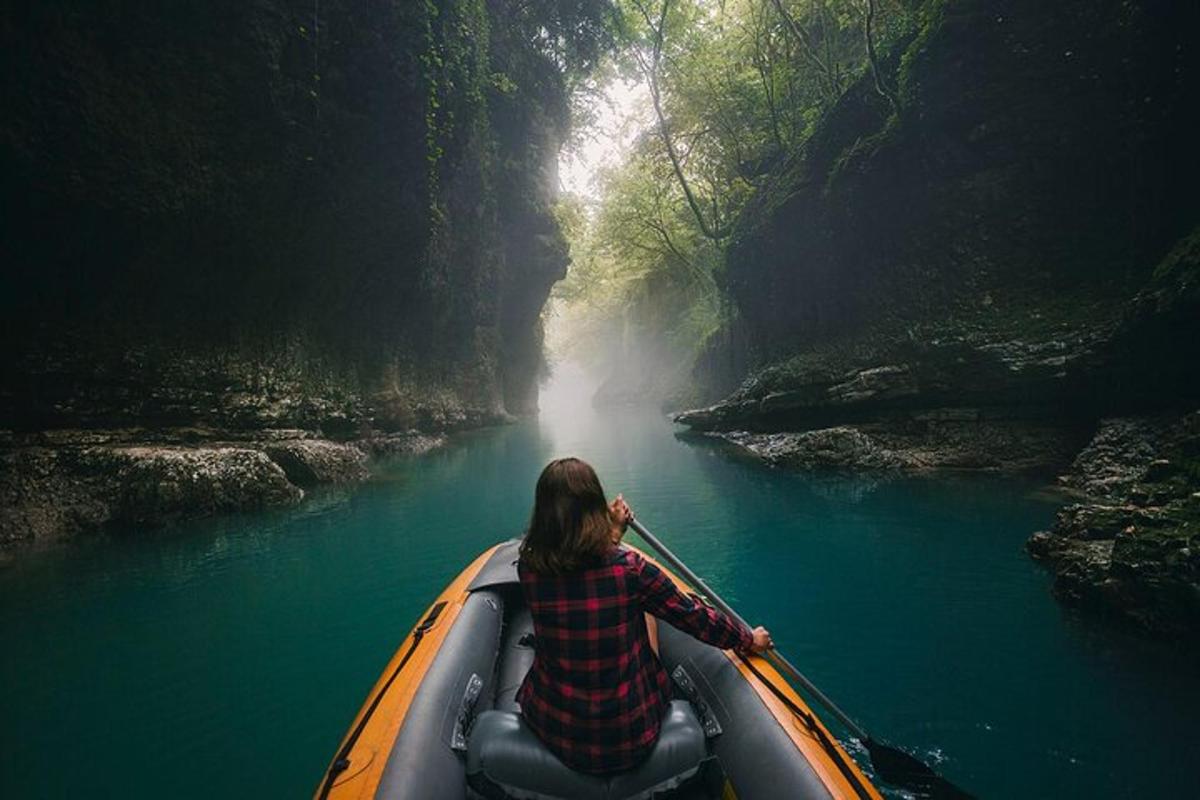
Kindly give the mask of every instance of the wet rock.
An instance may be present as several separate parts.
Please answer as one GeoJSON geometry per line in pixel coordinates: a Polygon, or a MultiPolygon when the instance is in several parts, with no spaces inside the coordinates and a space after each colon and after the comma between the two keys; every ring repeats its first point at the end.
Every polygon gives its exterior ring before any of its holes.
{"type": "Polygon", "coordinates": [[[490,426],[514,421],[515,417],[507,413],[500,399],[487,385],[485,380],[474,380],[474,390],[456,390],[444,385],[432,385],[420,386],[399,381],[372,395],[370,401],[371,435],[398,433],[403,434],[413,431],[431,434],[490,426]]]}
{"type": "Polygon", "coordinates": [[[448,440],[444,434],[427,434],[416,431],[385,434],[379,433],[357,440],[354,444],[359,450],[371,457],[379,458],[402,455],[420,455],[445,445],[448,440]]]}
{"type": "Polygon", "coordinates": [[[698,431],[706,431],[716,429],[725,412],[728,408],[728,404],[723,402],[706,407],[686,410],[673,415],[672,419],[676,422],[687,426],[698,431]]]}
{"type": "Polygon", "coordinates": [[[837,426],[802,432],[760,433],[745,431],[707,432],[709,436],[725,440],[774,465],[798,469],[927,470],[963,470],[1013,473],[1040,472],[1066,463],[1075,446],[1072,436],[1054,427],[1009,420],[982,420],[977,409],[944,409],[884,422],[837,426]]]}
{"type": "Polygon", "coordinates": [[[126,446],[122,445],[61,448],[29,447],[0,453],[0,546],[59,540],[118,521],[156,525],[173,520],[227,511],[252,510],[298,502],[304,494],[264,452],[246,446],[126,446]]]}
{"type": "Polygon", "coordinates": [[[45,542],[63,538],[103,524],[113,518],[114,487],[100,480],[95,471],[78,452],[65,452],[45,447],[31,447],[0,453],[0,548],[33,541],[45,542]]]}
{"type": "Polygon", "coordinates": [[[288,480],[284,471],[264,453],[255,449],[236,447],[197,448],[131,447],[105,451],[88,456],[98,466],[103,466],[117,483],[113,519],[157,523],[184,517],[201,516],[224,511],[254,510],[298,502],[304,493],[288,480]]]}
{"type": "Polygon", "coordinates": [[[1069,603],[1080,604],[1096,601],[1117,600],[1121,594],[1121,588],[1109,576],[1112,561],[1113,541],[1078,542],[1058,550],[1056,554],[1060,568],[1053,590],[1057,597],[1069,603]]]}
{"type": "Polygon", "coordinates": [[[802,469],[826,468],[843,469],[894,469],[915,466],[902,456],[888,450],[863,432],[848,426],[797,433],[756,434],[745,432],[731,432],[719,436],[754,454],[771,465],[802,469]]]}
{"type": "Polygon", "coordinates": [[[397,433],[370,431],[363,438],[347,443],[328,441],[309,429],[277,428],[241,432],[198,427],[175,428],[47,431],[5,435],[0,453],[0,551],[33,542],[46,543],[73,537],[120,521],[153,526],[173,520],[229,511],[253,510],[298,502],[304,495],[303,489],[321,485],[356,483],[370,478],[370,458],[421,454],[445,444],[448,436],[411,430],[397,433]]]}
{"type": "Polygon", "coordinates": [[[361,482],[369,477],[365,453],[355,446],[316,439],[301,439],[268,444],[261,449],[281,468],[291,483],[306,488],[322,484],[361,482]]]}
{"type": "Polygon", "coordinates": [[[1082,541],[1112,539],[1115,533],[1137,523],[1145,522],[1148,518],[1146,511],[1135,506],[1113,506],[1089,503],[1080,503],[1066,506],[1058,512],[1054,531],[1060,537],[1082,541]]]}
{"type": "Polygon", "coordinates": [[[1187,642],[1200,633],[1200,453],[1200,412],[1173,419],[1162,417],[1105,420],[1092,442],[1082,451],[1061,483],[1082,493],[1082,501],[1065,507],[1058,515],[1053,530],[1035,533],[1026,544],[1030,555],[1047,563],[1054,574],[1053,593],[1065,602],[1157,636],[1187,642]]]}
{"type": "Polygon", "coordinates": [[[916,395],[920,388],[912,369],[906,364],[881,366],[856,372],[845,381],[830,387],[826,393],[830,402],[840,404],[865,402],[871,400],[889,400],[916,395]]]}
{"type": "Polygon", "coordinates": [[[1171,423],[1168,419],[1141,418],[1112,418],[1101,421],[1099,429],[1091,441],[1081,450],[1060,482],[1065,486],[1096,498],[1108,498],[1125,497],[1146,474],[1163,443],[1164,435],[1171,423]]]}
{"type": "Polygon", "coordinates": [[[1052,557],[1056,552],[1061,541],[1058,537],[1053,536],[1049,531],[1037,531],[1026,541],[1026,548],[1032,558],[1039,559],[1044,559],[1052,557]]]}
{"type": "Polygon", "coordinates": [[[1114,538],[1089,541],[1067,539],[1051,532],[1038,532],[1026,545],[1034,557],[1048,562],[1055,574],[1053,592],[1062,602],[1155,636],[1174,640],[1182,644],[1194,641],[1200,627],[1200,537],[1194,528],[1190,534],[1179,529],[1135,530],[1119,532],[1114,538]]]}
{"type": "Polygon", "coordinates": [[[31,543],[48,543],[93,531],[117,522],[153,526],[174,520],[230,511],[252,510],[295,503],[304,497],[303,489],[320,485],[354,483],[370,479],[370,458],[420,454],[446,444],[446,435],[408,431],[396,433],[369,431],[363,438],[345,443],[330,441],[309,429],[277,428],[244,431],[192,426],[168,428],[68,429],[19,433],[5,432],[0,445],[0,552],[31,543]]]}
{"type": "Polygon", "coordinates": [[[878,342],[866,337],[849,350],[828,345],[762,371],[723,401],[707,407],[680,412],[673,419],[697,430],[753,429],[774,431],[815,429],[840,424],[865,424],[898,414],[922,414],[949,407],[1018,410],[1033,422],[1050,416],[1045,409],[1030,406],[1030,396],[1049,404],[1053,397],[1074,392],[1084,382],[1096,347],[1106,339],[1096,331],[1046,339],[997,337],[995,332],[948,330],[940,335],[913,341],[885,337],[878,342]]]}

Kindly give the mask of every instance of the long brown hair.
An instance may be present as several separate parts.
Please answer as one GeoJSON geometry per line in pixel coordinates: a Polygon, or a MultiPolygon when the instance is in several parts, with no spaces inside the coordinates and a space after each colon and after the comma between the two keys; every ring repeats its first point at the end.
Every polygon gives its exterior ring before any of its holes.
{"type": "Polygon", "coordinates": [[[520,548],[520,555],[523,565],[535,573],[553,575],[571,572],[599,559],[613,547],[613,533],[615,526],[600,481],[591,466],[578,458],[563,458],[552,461],[545,467],[537,481],[534,506],[528,531],[520,548]]]}

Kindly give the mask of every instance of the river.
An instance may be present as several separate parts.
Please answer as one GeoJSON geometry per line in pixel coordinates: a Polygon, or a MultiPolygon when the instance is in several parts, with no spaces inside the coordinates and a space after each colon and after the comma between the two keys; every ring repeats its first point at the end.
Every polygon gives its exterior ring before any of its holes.
{"type": "Polygon", "coordinates": [[[20,559],[0,573],[0,797],[304,797],[310,794],[350,720],[393,650],[440,589],[480,550],[522,531],[537,473],[549,458],[573,453],[595,464],[610,495],[622,490],[641,519],[752,621],[769,626],[782,650],[869,731],[937,759],[956,781],[985,798],[1152,797],[1191,795],[1200,751],[1196,658],[1079,620],[1051,599],[1048,576],[1022,552],[1024,538],[1051,521],[1055,505],[1028,483],[979,477],[880,479],[789,474],[730,456],[719,448],[678,437],[672,424],[651,411],[592,412],[580,387],[562,382],[545,398],[542,418],[460,436],[444,450],[396,462],[368,486],[317,492],[296,509],[197,521],[151,532],[130,530],[20,559]]]}

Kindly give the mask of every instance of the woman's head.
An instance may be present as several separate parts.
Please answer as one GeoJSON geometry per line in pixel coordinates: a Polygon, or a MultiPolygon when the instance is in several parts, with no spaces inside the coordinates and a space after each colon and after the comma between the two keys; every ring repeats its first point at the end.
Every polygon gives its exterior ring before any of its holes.
{"type": "Polygon", "coordinates": [[[577,569],[599,558],[612,548],[614,526],[606,499],[598,477],[590,465],[576,458],[562,458],[550,462],[541,473],[536,486],[534,507],[529,529],[521,547],[521,560],[533,572],[544,574],[560,574],[577,569]]]}

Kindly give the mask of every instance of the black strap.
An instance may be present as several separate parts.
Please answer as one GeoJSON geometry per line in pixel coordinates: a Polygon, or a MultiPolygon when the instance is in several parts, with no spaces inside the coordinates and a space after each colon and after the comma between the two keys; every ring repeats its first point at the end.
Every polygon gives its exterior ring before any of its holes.
{"type": "Polygon", "coordinates": [[[427,616],[413,633],[412,643],[387,681],[377,694],[329,768],[319,796],[320,800],[327,798],[337,777],[350,766],[349,755],[370,718],[396,678],[405,666],[425,634],[433,625],[447,603],[441,600],[434,605],[427,616]]]}
{"type": "Polygon", "coordinates": [[[846,757],[841,749],[836,745],[811,713],[800,707],[769,680],[756,668],[748,657],[740,655],[742,661],[770,690],[782,702],[803,721],[808,730],[814,734],[826,752],[834,761],[843,775],[851,784],[860,798],[871,800],[872,796],[868,789],[863,785],[856,772],[846,761],[846,757]]]}

